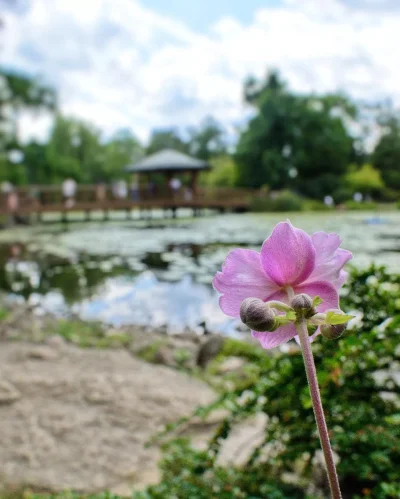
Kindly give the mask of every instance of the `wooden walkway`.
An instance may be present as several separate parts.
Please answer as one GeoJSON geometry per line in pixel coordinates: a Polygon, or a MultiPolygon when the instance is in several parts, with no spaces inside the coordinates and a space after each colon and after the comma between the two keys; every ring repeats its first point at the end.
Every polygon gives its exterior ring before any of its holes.
{"type": "Polygon", "coordinates": [[[95,186],[81,185],[78,189],[74,198],[64,199],[61,190],[61,186],[31,186],[17,189],[11,193],[2,193],[0,199],[0,215],[5,216],[28,219],[33,222],[41,220],[43,214],[50,213],[59,213],[62,220],[68,219],[68,213],[75,212],[82,212],[87,220],[92,212],[102,212],[104,219],[108,219],[111,211],[125,211],[128,218],[134,210],[150,212],[154,209],[168,211],[174,216],[179,208],[191,208],[195,214],[204,209],[223,211],[245,211],[249,209],[250,202],[256,191],[241,189],[218,188],[214,189],[198,188],[195,193],[183,190],[173,194],[170,190],[151,192],[144,189],[138,192],[130,193],[124,198],[118,198],[109,186],[95,186]]]}

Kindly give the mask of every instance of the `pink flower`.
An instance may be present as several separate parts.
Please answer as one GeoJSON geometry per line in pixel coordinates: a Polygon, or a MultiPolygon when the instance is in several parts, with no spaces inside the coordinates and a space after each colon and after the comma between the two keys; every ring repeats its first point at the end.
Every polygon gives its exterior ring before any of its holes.
{"type": "MultiPolygon", "coordinates": [[[[352,258],[352,253],[339,247],[341,241],[338,235],[333,233],[318,232],[310,236],[300,229],[294,228],[289,221],[277,224],[269,238],[264,241],[260,253],[254,250],[240,249],[232,250],[228,255],[222,268],[222,272],[217,272],[213,280],[213,287],[222,294],[219,301],[222,311],[227,315],[239,318],[241,302],[250,297],[259,298],[265,302],[276,300],[289,304],[289,295],[293,294],[305,293],[312,297],[319,296],[323,301],[317,308],[318,312],[339,308],[338,291],[347,279],[347,273],[342,269],[346,262],[352,258]]],[[[252,335],[259,340],[262,346],[267,349],[273,348],[295,337],[297,333],[294,324],[288,324],[272,332],[258,332],[252,331],[252,335]]],[[[318,328],[312,339],[320,332],[318,328]]]]}

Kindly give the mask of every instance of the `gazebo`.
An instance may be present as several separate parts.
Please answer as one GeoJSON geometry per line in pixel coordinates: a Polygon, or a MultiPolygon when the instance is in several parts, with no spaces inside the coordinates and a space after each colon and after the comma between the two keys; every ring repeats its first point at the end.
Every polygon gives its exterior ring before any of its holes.
{"type": "Polygon", "coordinates": [[[210,165],[205,161],[197,159],[175,150],[171,149],[164,149],[160,151],[144,158],[134,164],[127,167],[126,171],[133,174],[145,174],[148,178],[150,184],[151,174],[161,173],[165,175],[168,186],[172,178],[176,175],[184,173],[190,174],[190,186],[193,193],[196,193],[197,181],[199,172],[205,170],[210,169],[210,165]]]}

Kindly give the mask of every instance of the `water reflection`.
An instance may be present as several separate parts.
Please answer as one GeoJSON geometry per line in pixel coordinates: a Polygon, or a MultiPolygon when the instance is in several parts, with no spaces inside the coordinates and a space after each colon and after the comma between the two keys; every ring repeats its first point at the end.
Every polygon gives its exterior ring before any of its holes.
{"type": "Polygon", "coordinates": [[[100,257],[79,254],[74,261],[41,251],[31,252],[25,244],[0,244],[0,290],[15,294],[27,299],[33,294],[45,295],[50,292],[56,290],[62,295],[66,303],[70,305],[93,295],[107,278],[120,275],[134,274],[127,263],[121,258],[113,257],[106,260],[100,257]]]}
{"type": "MultiPolygon", "coordinates": [[[[221,265],[231,247],[244,246],[257,249],[281,215],[231,215],[200,219],[189,222],[160,223],[146,227],[132,224],[116,225],[91,224],[74,226],[65,231],[58,229],[25,229],[21,233],[11,232],[6,242],[0,243],[0,288],[11,296],[37,303],[45,310],[61,314],[77,313],[83,317],[115,324],[144,324],[167,327],[172,332],[180,332],[186,327],[194,328],[205,320],[209,329],[232,333],[238,323],[223,316],[218,307],[218,297],[211,287],[212,276],[221,265]]],[[[388,265],[393,271],[400,271],[398,253],[400,249],[400,214],[394,213],[381,218],[379,223],[369,224],[364,214],[328,215],[293,215],[292,222],[310,232],[320,230],[339,232],[343,240],[343,246],[355,252],[354,263],[360,267],[373,261],[388,265]]]]}

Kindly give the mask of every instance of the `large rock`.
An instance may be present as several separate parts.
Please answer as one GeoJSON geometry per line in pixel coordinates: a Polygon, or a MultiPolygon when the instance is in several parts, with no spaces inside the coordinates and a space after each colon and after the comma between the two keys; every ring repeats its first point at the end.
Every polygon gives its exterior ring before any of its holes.
{"type": "Polygon", "coordinates": [[[145,448],[144,443],[167,423],[189,414],[199,405],[211,402],[216,395],[205,383],[163,366],[149,364],[133,357],[125,350],[107,350],[81,349],[66,345],[59,353],[59,358],[46,354],[32,355],[32,344],[4,342],[0,349],[0,377],[2,381],[3,402],[0,406],[0,476],[5,485],[18,484],[50,490],[69,489],[86,492],[116,487],[120,484],[144,484],[158,480],[157,461],[160,452],[155,447],[145,448]]]}

